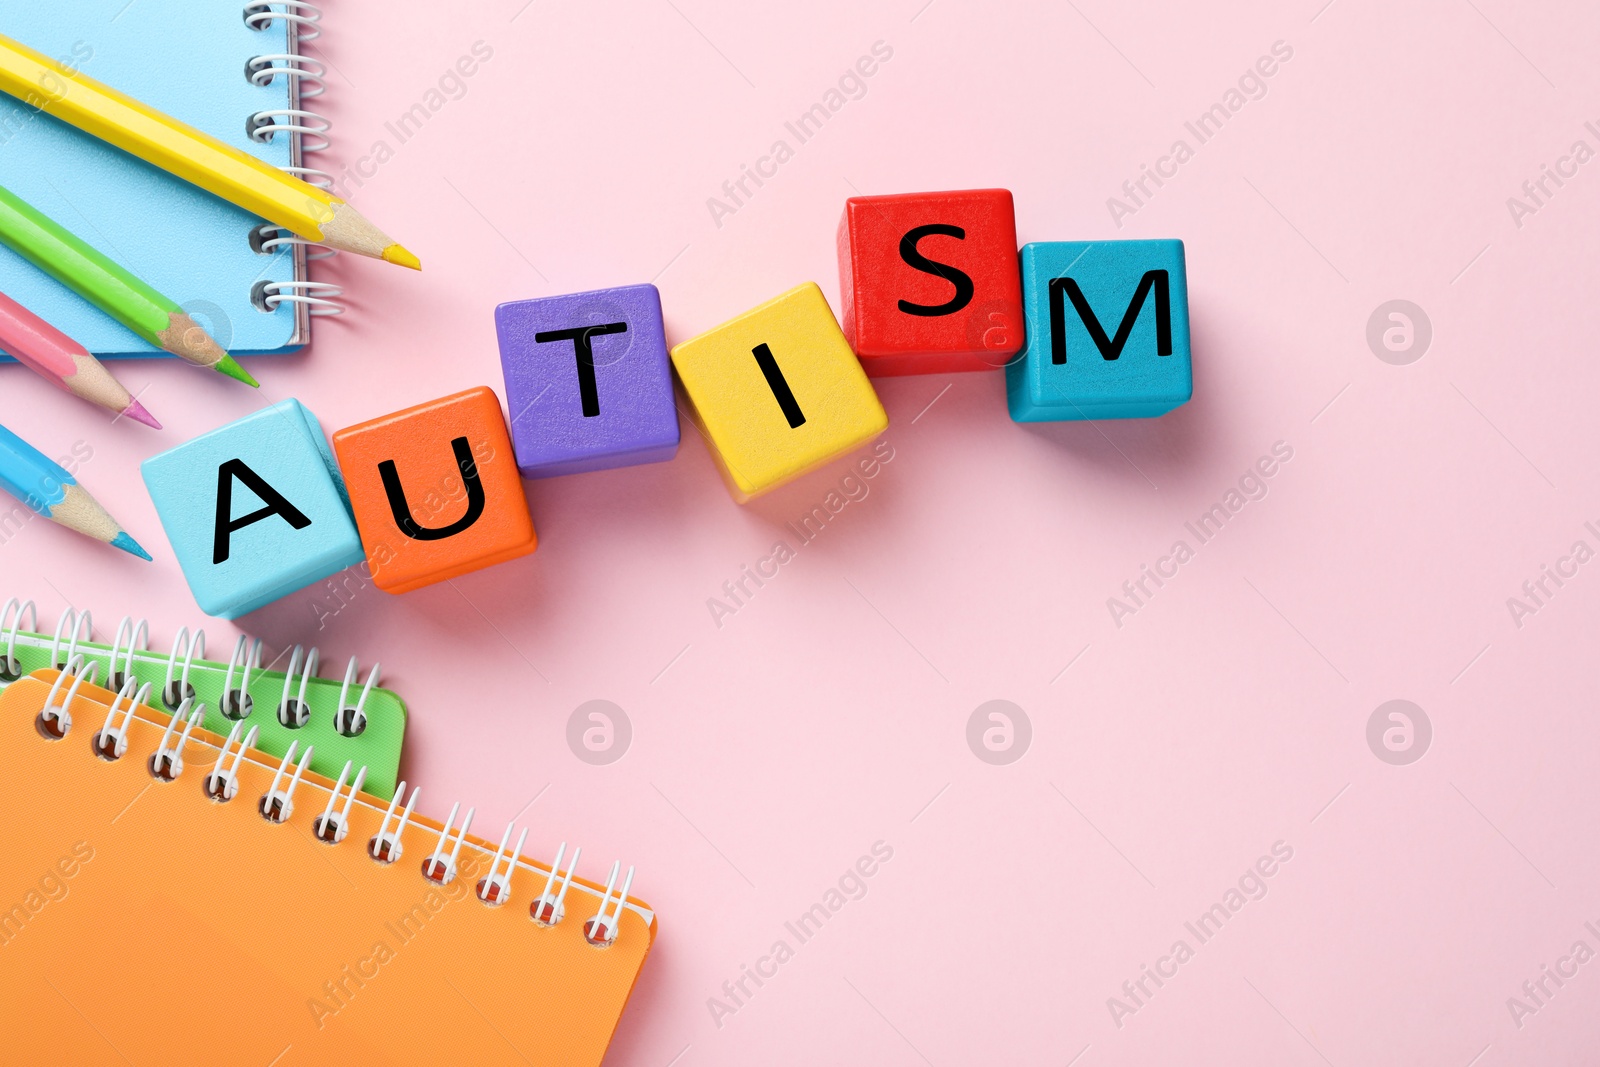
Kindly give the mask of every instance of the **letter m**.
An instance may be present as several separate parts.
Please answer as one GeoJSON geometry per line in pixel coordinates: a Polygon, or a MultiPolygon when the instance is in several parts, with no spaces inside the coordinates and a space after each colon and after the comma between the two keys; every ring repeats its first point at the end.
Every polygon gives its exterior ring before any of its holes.
{"type": "Polygon", "coordinates": [[[1118,360],[1131,334],[1148,294],[1154,289],[1155,304],[1157,354],[1162,357],[1172,354],[1171,312],[1168,270],[1154,269],[1143,274],[1114,336],[1109,338],[1076,281],[1070,277],[1052,279],[1048,285],[1053,365],[1065,364],[1067,358],[1065,332],[1065,297],[1070,299],[1074,309],[1105,360],[1118,360]]]}

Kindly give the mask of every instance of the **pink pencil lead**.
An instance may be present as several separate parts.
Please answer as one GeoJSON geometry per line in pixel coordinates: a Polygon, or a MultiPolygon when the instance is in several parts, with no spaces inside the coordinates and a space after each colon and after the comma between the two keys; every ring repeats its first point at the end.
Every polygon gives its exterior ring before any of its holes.
{"type": "Polygon", "coordinates": [[[150,427],[157,429],[162,429],[162,425],[149,413],[137,399],[131,399],[127,407],[123,410],[122,414],[150,427]]]}

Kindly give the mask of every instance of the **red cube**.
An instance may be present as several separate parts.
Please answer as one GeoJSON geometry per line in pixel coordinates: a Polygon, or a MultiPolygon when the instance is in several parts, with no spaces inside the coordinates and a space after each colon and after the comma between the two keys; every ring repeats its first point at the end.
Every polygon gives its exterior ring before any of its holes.
{"type": "Polygon", "coordinates": [[[848,199],[838,232],[844,334],[870,376],[884,376],[986,370],[1004,366],[1024,345],[1024,328],[1013,200],[1008,189],[981,190],[856,197],[848,199]]]}

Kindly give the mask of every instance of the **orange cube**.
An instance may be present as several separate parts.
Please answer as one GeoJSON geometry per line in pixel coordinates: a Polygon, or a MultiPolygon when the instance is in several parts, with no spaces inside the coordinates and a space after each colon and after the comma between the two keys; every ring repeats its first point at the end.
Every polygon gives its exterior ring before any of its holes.
{"type": "Polygon", "coordinates": [[[538,545],[499,399],[489,387],[477,387],[341,430],[332,438],[374,583],[389,593],[402,593],[531,553],[538,545]]]}

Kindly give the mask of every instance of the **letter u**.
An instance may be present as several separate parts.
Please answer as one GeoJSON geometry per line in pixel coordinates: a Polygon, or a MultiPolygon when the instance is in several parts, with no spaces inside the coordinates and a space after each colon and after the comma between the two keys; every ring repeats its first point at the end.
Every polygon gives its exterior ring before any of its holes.
{"type": "Polygon", "coordinates": [[[486,498],[479,474],[467,437],[456,437],[451,443],[455,459],[461,471],[467,499],[466,510],[461,518],[447,526],[431,528],[422,526],[413,518],[394,460],[385,460],[379,464],[379,471],[395,523],[406,536],[419,541],[443,540],[467,530],[480,518],[485,508],[486,498]]]}

